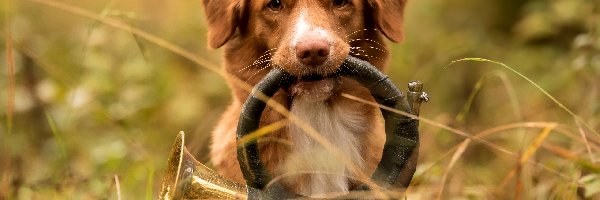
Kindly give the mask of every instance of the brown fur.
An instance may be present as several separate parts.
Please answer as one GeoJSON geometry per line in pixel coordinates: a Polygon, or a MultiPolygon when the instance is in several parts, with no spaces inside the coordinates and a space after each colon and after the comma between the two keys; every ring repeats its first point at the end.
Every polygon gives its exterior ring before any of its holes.
{"type": "MultiPolygon", "coordinates": [[[[402,24],[405,0],[349,0],[350,4],[343,8],[335,8],[331,6],[332,0],[281,0],[285,7],[276,13],[266,7],[270,0],[202,0],[209,24],[209,47],[216,48],[225,45],[225,70],[230,74],[254,86],[273,67],[267,63],[251,65],[260,57],[269,52],[266,58],[271,59],[271,63],[279,66],[292,74],[300,76],[308,72],[297,60],[290,43],[295,20],[303,9],[308,12],[307,18],[311,24],[322,28],[335,36],[331,45],[332,52],[327,62],[318,69],[319,73],[330,73],[336,69],[349,54],[365,60],[383,70],[387,62],[388,52],[370,48],[375,47],[385,50],[384,36],[397,43],[403,39],[402,24]],[[350,47],[361,47],[364,52],[351,51],[350,47]],[[354,39],[368,39],[372,41],[360,40],[349,42],[354,39]]],[[[369,100],[374,100],[367,90],[352,80],[342,79],[339,87],[327,102],[356,109],[367,119],[363,124],[369,132],[358,135],[361,154],[366,164],[364,173],[371,175],[379,161],[385,137],[378,111],[371,106],[343,98],[338,94],[345,93],[369,100]]],[[[211,157],[219,173],[228,178],[244,183],[236,155],[236,141],[235,134],[238,120],[242,105],[249,93],[228,81],[233,91],[233,101],[224,114],[213,133],[211,157]]],[[[277,167],[285,160],[289,150],[289,146],[281,142],[291,139],[286,128],[268,135],[269,139],[263,139],[258,142],[262,160],[275,177],[280,175],[277,167]]],[[[261,127],[286,118],[268,107],[261,118],[261,127]]],[[[273,98],[283,105],[291,106],[290,93],[286,90],[279,90],[273,98]]],[[[306,178],[298,177],[292,181],[284,181],[285,185],[294,191],[304,184],[306,178]]]]}

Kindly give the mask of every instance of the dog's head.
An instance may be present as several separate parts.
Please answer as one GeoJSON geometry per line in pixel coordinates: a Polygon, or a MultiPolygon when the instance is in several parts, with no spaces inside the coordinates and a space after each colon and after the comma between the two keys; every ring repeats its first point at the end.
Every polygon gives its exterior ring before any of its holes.
{"type": "MultiPolygon", "coordinates": [[[[395,42],[400,42],[403,38],[402,23],[405,0],[203,0],[205,11],[209,25],[208,42],[210,47],[215,48],[221,47],[230,41],[229,49],[242,47],[249,48],[253,51],[267,52],[263,55],[257,55],[256,59],[261,56],[266,57],[270,64],[277,65],[293,75],[300,77],[311,77],[326,76],[336,71],[348,55],[353,55],[368,61],[374,59],[385,60],[386,54],[380,34],[395,42]],[[248,47],[247,43],[253,44],[248,47]]],[[[321,89],[326,90],[333,88],[334,82],[330,80],[318,84],[317,90],[321,89]]],[[[237,55],[241,59],[245,55],[237,55]]]]}

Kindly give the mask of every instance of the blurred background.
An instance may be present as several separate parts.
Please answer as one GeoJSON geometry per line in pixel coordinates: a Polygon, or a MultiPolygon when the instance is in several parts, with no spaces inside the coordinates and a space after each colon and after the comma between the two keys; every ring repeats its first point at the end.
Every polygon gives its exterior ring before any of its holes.
{"type": "MultiPolygon", "coordinates": [[[[165,47],[166,45],[143,39],[130,30],[115,27],[83,15],[80,8],[101,19],[111,19],[147,32],[190,52],[214,65],[221,64],[221,50],[206,49],[206,23],[199,0],[166,1],[156,0],[113,0],[59,1],[73,7],[62,10],[42,3],[52,1],[4,0],[1,5],[0,130],[0,199],[116,199],[118,195],[128,199],[156,199],[170,147],[178,131],[187,132],[187,146],[201,162],[211,166],[208,156],[209,133],[230,100],[230,91],[221,76],[165,47]]],[[[421,152],[418,169],[407,199],[600,199],[600,2],[593,0],[409,0],[405,25],[406,39],[402,44],[391,44],[392,59],[388,74],[404,91],[409,80],[422,80],[433,101],[422,105],[421,116],[435,123],[421,122],[421,152]],[[502,65],[486,62],[464,61],[449,65],[452,61],[469,57],[480,57],[504,63],[539,85],[543,91],[502,65]],[[546,95],[544,91],[561,103],[565,109],[546,95]],[[467,141],[464,134],[479,135],[467,141]]]]}

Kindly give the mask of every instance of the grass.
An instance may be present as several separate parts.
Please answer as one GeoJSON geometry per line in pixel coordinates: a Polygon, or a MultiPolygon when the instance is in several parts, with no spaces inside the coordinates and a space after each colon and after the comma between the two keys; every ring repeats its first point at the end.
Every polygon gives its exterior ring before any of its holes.
{"type": "Polygon", "coordinates": [[[526,80],[526,81],[530,83],[546,96],[551,99],[551,101],[555,103],[562,109],[575,118],[575,119],[578,123],[582,123],[584,125],[591,131],[596,135],[600,135],[600,134],[584,121],[581,117],[577,115],[572,111],[561,103],[555,97],[551,95],[545,90],[540,86],[530,79],[512,68],[503,63],[483,58],[464,58],[452,62],[450,65],[454,63],[464,61],[490,62],[501,66],[507,69],[526,80]]]}
{"type": "MultiPolygon", "coordinates": [[[[2,123],[0,165],[0,199],[101,199],[156,198],[169,147],[177,132],[185,130],[190,138],[188,146],[200,161],[206,163],[209,133],[230,98],[222,77],[228,76],[219,66],[219,52],[204,49],[206,28],[199,3],[188,1],[151,4],[144,1],[90,1],[85,4],[75,1],[9,0],[3,6],[4,69],[0,74],[0,95],[2,123]]],[[[425,80],[425,89],[432,97],[432,101],[423,105],[420,118],[422,143],[418,169],[406,197],[410,199],[593,199],[600,197],[599,134],[600,106],[598,100],[600,65],[597,60],[600,55],[600,15],[597,3],[577,0],[548,2],[523,1],[518,3],[506,1],[493,1],[483,5],[474,0],[462,0],[452,5],[440,0],[412,2],[407,10],[407,42],[392,46],[391,68],[387,72],[396,83],[404,83],[412,79],[425,80]],[[512,6],[523,12],[513,22],[495,10],[512,6]],[[519,25],[530,22],[541,14],[552,17],[536,22],[541,27],[519,25]],[[512,23],[519,31],[507,32],[493,27],[512,23]],[[501,68],[486,68],[490,63],[501,68]]],[[[268,104],[290,118],[253,133],[257,137],[290,123],[296,123],[333,152],[338,151],[308,125],[291,115],[282,105],[268,104]]],[[[347,98],[385,109],[389,108],[345,94],[347,98]]],[[[233,79],[250,91],[243,81],[233,79]]]]}

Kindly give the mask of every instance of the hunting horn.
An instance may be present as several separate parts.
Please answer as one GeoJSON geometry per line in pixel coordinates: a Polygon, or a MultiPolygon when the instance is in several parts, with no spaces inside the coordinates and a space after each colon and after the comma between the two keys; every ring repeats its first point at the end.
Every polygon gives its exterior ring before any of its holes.
{"type": "Polygon", "coordinates": [[[178,199],[247,199],[247,187],[243,185],[227,179],[221,176],[195,159],[189,152],[184,145],[184,140],[185,136],[184,132],[179,132],[175,142],[172,147],[165,174],[163,178],[159,199],[163,200],[178,199]]]}
{"type": "MultiPolygon", "coordinates": [[[[378,104],[382,105],[381,112],[384,119],[386,139],[380,162],[370,179],[383,189],[400,189],[408,187],[415,171],[418,157],[419,137],[418,127],[420,123],[417,117],[421,102],[428,100],[428,94],[422,91],[423,86],[421,82],[413,81],[409,83],[409,90],[407,94],[400,91],[388,77],[368,62],[349,55],[334,75],[345,77],[355,80],[368,89],[378,104]]],[[[254,199],[273,199],[294,198],[300,196],[285,190],[278,182],[272,182],[273,178],[260,159],[257,139],[253,139],[238,146],[237,153],[239,163],[248,187],[259,189],[260,193],[249,193],[248,197],[254,199]]],[[[237,134],[238,141],[244,137],[258,129],[260,119],[266,105],[257,95],[261,93],[268,97],[272,97],[279,89],[293,83],[298,78],[275,66],[254,88],[244,104],[238,121],[237,134]]],[[[374,189],[365,184],[361,184],[354,191],[367,191],[374,189]]]]}

